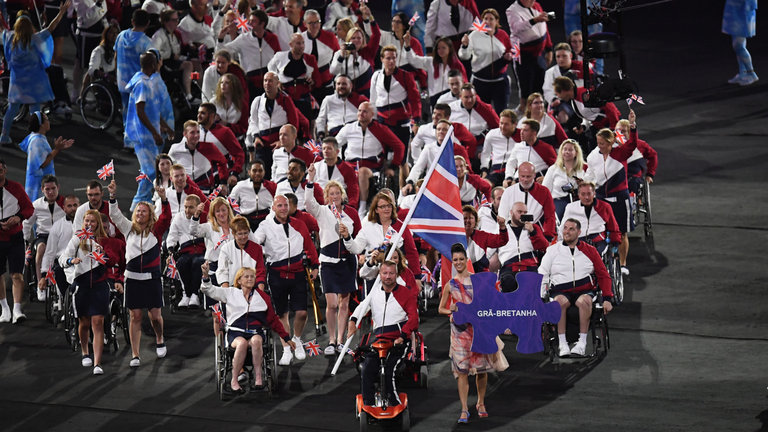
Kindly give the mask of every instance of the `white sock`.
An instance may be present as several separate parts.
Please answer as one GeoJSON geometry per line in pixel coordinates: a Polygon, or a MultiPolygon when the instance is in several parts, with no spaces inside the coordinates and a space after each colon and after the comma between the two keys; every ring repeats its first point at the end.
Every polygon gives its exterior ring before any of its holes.
{"type": "Polygon", "coordinates": [[[359,209],[364,211],[366,209],[367,203],[365,200],[360,200],[359,203],[359,209]]]}
{"type": "Polygon", "coordinates": [[[560,334],[558,335],[559,339],[559,344],[562,346],[566,346],[568,345],[567,341],[566,336],[565,334],[560,334]]]}
{"type": "Polygon", "coordinates": [[[7,298],[2,298],[4,299],[0,299],[0,307],[2,307],[2,310],[5,311],[10,311],[9,304],[8,306],[7,298]]]}
{"type": "Polygon", "coordinates": [[[13,312],[17,314],[23,313],[22,312],[21,303],[14,303],[14,305],[13,312]]]}
{"type": "Polygon", "coordinates": [[[579,338],[578,342],[579,344],[586,345],[587,341],[587,333],[579,333],[579,338]]]}
{"type": "Polygon", "coordinates": [[[284,346],[284,352],[291,352],[291,347],[289,346],[284,346]]]}

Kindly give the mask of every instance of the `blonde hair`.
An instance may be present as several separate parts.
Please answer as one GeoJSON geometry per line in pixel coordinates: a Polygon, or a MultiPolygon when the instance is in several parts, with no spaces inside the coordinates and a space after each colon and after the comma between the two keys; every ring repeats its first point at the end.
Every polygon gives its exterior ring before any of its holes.
{"type": "Polygon", "coordinates": [[[231,73],[226,73],[219,78],[215,92],[214,101],[217,106],[224,106],[226,99],[225,95],[222,92],[221,82],[226,78],[230,83],[232,104],[239,109],[244,96],[244,91],[237,76],[231,73]]]}
{"type": "Polygon", "coordinates": [[[367,42],[366,33],[359,27],[352,27],[352,28],[348,30],[346,36],[345,41],[349,43],[354,35],[355,33],[360,32],[363,37],[363,44],[364,46],[367,42]]]}
{"type": "Polygon", "coordinates": [[[217,221],[215,215],[216,210],[223,205],[227,207],[228,211],[228,225],[230,225],[234,217],[234,214],[231,207],[226,199],[222,197],[216,197],[211,203],[209,207],[208,217],[208,221],[210,222],[213,229],[218,232],[220,230],[220,226],[217,221]]]}
{"type": "Polygon", "coordinates": [[[348,202],[348,197],[346,192],[340,183],[334,180],[330,180],[326,185],[323,190],[323,196],[326,204],[330,204],[329,195],[329,189],[332,187],[337,187],[341,191],[342,197],[342,203],[348,202]]]}
{"type": "Polygon", "coordinates": [[[34,33],[34,28],[31,20],[28,15],[20,11],[15,22],[13,29],[14,32],[12,40],[12,49],[16,49],[20,43],[22,49],[28,49],[31,43],[31,40],[34,33]]]}
{"type": "Polygon", "coordinates": [[[158,219],[155,213],[154,205],[150,203],[145,201],[140,201],[135,207],[131,218],[132,222],[131,232],[136,234],[143,235],[151,233],[154,228],[154,226],[158,219]],[[148,210],[149,216],[149,221],[146,226],[142,231],[136,221],[136,217],[137,211],[140,206],[146,206],[148,210]]]}
{"type": "MultiPolygon", "coordinates": [[[[90,209],[85,212],[83,220],[83,224],[82,229],[85,230],[86,228],[85,221],[85,217],[90,216],[94,217],[97,222],[96,230],[92,233],[95,238],[103,238],[108,236],[104,228],[102,221],[102,216],[107,216],[100,213],[98,210],[90,209]]],[[[80,240],[79,248],[84,251],[90,252],[90,248],[89,239],[84,238],[80,240]]]]}
{"type": "Polygon", "coordinates": [[[615,143],[615,135],[613,131],[608,128],[602,128],[604,129],[600,129],[597,133],[596,136],[602,138],[611,143],[615,143]]]}
{"type": "Polygon", "coordinates": [[[582,150],[578,142],[572,139],[565,139],[561,144],[558,150],[557,158],[555,163],[557,167],[563,170],[568,176],[572,176],[577,172],[582,171],[585,163],[582,150]],[[572,145],[576,153],[574,160],[573,172],[568,172],[568,169],[565,167],[564,162],[562,155],[563,149],[565,145],[572,145]]]}
{"type": "Polygon", "coordinates": [[[236,273],[235,275],[234,282],[233,286],[237,288],[241,288],[240,280],[244,273],[248,271],[252,272],[256,275],[256,271],[254,268],[248,267],[241,267],[236,273]]]}

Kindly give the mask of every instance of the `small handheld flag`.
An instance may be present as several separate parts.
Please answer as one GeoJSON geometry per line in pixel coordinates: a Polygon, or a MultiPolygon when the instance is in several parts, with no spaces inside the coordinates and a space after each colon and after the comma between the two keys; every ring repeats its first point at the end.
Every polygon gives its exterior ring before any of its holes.
{"type": "Polygon", "coordinates": [[[112,159],[108,164],[104,165],[101,169],[97,170],[97,175],[100,180],[105,180],[110,176],[114,176],[115,173],[113,161],[112,159]]]}
{"type": "Polygon", "coordinates": [[[627,138],[620,129],[616,129],[618,130],[615,130],[615,141],[621,145],[625,144],[627,142],[627,138]]]}
{"type": "Polygon", "coordinates": [[[334,216],[337,220],[341,220],[342,218],[342,216],[334,202],[333,201],[330,205],[330,208],[334,216]]]}
{"type": "Polygon", "coordinates": [[[420,17],[417,11],[416,11],[410,19],[408,23],[409,27],[410,27],[414,26],[416,22],[420,19],[420,17]]]}
{"type": "Polygon", "coordinates": [[[311,151],[315,157],[320,157],[322,153],[322,149],[320,145],[313,139],[311,139],[306,142],[303,146],[311,151]]]}
{"type": "Polygon", "coordinates": [[[150,180],[148,176],[143,172],[140,169],[139,171],[139,175],[135,177],[136,181],[136,182],[140,182],[145,179],[148,180],[150,180]]]}
{"type": "Polygon", "coordinates": [[[45,276],[45,280],[51,285],[56,285],[55,274],[53,270],[52,267],[46,272],[45,276]]]}
{"type": "Polygon", "coordinates": [[[208,197],[208,201],[213,201],[215,198],[219,196],[222,190],[222,186],[220,185],[219,185],[210,193],[208,197]]]}
{"type": "Polygon", "coordinates": [[[169,278],[174,279],[179,279],[179,276],[177,267],[176,262],[172,255],[171,255],[169,259],[169,262],[166,269],[166,274],[169,278]]]}
{"type": "Polygon", "coordinates": [[[511,53],[512,53],[513,60],[519,63],[521,62],[521,50],[519,41],[515,41],[512,45],[511,53]]]}
{"type": "Polygon", "coordinates": [[[96,251],[94,251],[89,254],[86,256],[94,260],[103,265],[106,265],[106,261],[107,257],[105,253],[100,253],[96,251]]]}
{"type": "Polygon", "coordinates": [[[232,209],[236,214],[240,214],[240,206],[236,199],[234,197],[230,196],[227,199],[232,209]]]}
{"type": "Polygon", "coordinates": [[[646,105],[645,104],[642,97],[635,94],[631,94],[629,98],[626,99],[628,106],[632,104],[633,101],[635,101],[642,105],[646,105]]]}
{"type": "Polygon", "coordinates": [[[212,306],[212,312],[213,314],[218,320],[222,325],[225,324],[225,320],[224,320],[222,311],[220,306],[218,303],[212,306]]]}
{"type": "Polygon", "coordinates": [[[237,28],[243,33],[248,33],[246,32],[251,31],[251,27],[248,21],[244,16],[240,15],[236,17],[237,24],[237,28]]]}
{"type": "Polygon", "coordinates": [[[485,22],[480,20],[478,16],[474,20],[472,25],[474,30],[480,32],[488,32],[489,28],[485,25],[485,22]]]}
{"type": "Polygon", "coordinates": [[[93,240],[94,238],[92,230],[90,227],[85,228],[87,229],[82,230],[78,230],[74,233],[80,240],[84,240],[88,239],[93,240]]]}
{"type": "Polygon", "coordinates": [[[306,351],[308,356],[318,356],[320,353],[320,345],[316,343],[316,340],[312,340],[303,344],[303,347],[306,351]]]}

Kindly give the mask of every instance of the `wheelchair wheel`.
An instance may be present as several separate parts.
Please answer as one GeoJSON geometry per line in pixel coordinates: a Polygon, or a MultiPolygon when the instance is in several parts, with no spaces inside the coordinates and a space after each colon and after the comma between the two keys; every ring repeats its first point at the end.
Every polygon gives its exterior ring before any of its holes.
{"type": "Polygon", "coordinates": [[[117,106],[123,102],[116,100],[115,96],[105,84],[101,82],[93,82],[84,90],[79,102],[79,107],[81,115],[85,124],[92,129],[99,130],[104,130],[110,127],[114,121],[118,110],[117,106]]]}
{"type": "Polygon", "coordinates": [[[226,365],[224,359],[226,355],[224,351],[224,337],[222,333],[215,337],[214,355],[215,359],[215,368],[214,372],[216,380],[217,389],[219,389],[224,379],[226,372],[226,365]]]}
{"type": "Polygon", "coordinates": [[[643,210],[642,211],[644,215],[644,235],[647,242],[650,240],[651,243],[653,240],[652,213],[650,187],[649,183],[646,181],[644,185],[642,206],[643,210]]]}
{"type": "Polygon", "coordinates": [[[64,325],[65,337],[73,352],[77,352],[80,343],[79,341],[78,320],[75,314],[73,304],[73,297],[71,294],[67,296],[68,303],[65,307],[65,321],[64,325]]]}
{"type": "Polygon", "coordinates": [[[419,371],[419,376],[420,386],[425,389],[428,389],[429,383],[429,379],[428,368],[426,364],[424,364],[420,366],[419,371]]]}
{"type": "Polygon", "coordinates": [[[363,411],[361,411],[359,415],[359,420],[360,422],[359,427],[359,431],[362,432],[366,432],[368,431],[369,421],[369,416],[367,412],[363,411]]]}
{"type": "Polygon", "coordinates": [[[58,294],[56,286],[49,283],[46,289],[45,314],[46,320],[50,323],[54,325],[56,324],[54,320],[55,313],[54,308],[58,300],[58,294]]]}
{"type": "Polygon", "coordinates": [[[592,335],[594,355],[601,357],[606,356],[610,347],[610,342],[608,330],[608,325],[605,316],[601,311],[597,319],[593,320],[591,328],[591,333],[592,335]]]}
{"type": "Polygon", "coordinates": [[[122,328],[125,341],[127,345],[130,345],[130,313],[128,309],[124,304],[122,300],[120,302],[120,323],[122,328]]]}
{"type": "Polygon", "coordinates": [[[544,323],[542,326],[542,340],[544,348],[544,352],[549,358],[551,363],[555,363],[555,360],[558,356],[558,347],[557,330],[556,325],[548,323],[544,323]]]}
{"type": "Polygon", "coordinates": [[[36,250],[33,246],[31,249],[32,259],[26,262],[24,268],[24,279],[26,282],[26,287],[28,292],[29,298],[30,303],[38,302],[37,293],[37,281],[35,267],[35,260],[36,250]]]}
{"type": "Polygon", "coordinates": [[[613,299],[613,305],[619,305],[623,300],[623,290],[624,288],[622,275],[618,256],[606,256],[606,267],[611,278],[613,299]]]}
{"type": "Polygon", "coordinates": [[[409,431],[410,429],[410,417],[409,410],[407,407],[401,412],[400,416],[401,424],[401,430],[405,432],[409,431]]]}
{"type": "Polygon", "coordinates": [[[279,353],[278,349],[281,348],[281,344],[276,341],[273,336],[270,350],[271,354],[270,365],[270,370],[269,379],[271,380],[272,384],[276,392],[277,382],[277,375],[278,357],[279,353]]]}
{"type": "Polygon", "coordinates": [[[222,365],[221,378],[218,384],[219,398],[222,402],[225,400],[227,389],[226,390],[228,374],[229,376],[232,372],[231,371],[232,366],[231,362],[230,355],[226,346],[224,346],[222,350],[222,365]]]}

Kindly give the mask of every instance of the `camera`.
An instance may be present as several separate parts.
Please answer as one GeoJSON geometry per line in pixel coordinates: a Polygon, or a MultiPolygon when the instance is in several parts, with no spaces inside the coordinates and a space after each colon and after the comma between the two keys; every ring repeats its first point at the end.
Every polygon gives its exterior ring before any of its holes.
{"type": "Polygon", "coordinates": [[[348,42],[344,44],[344,49],[348,51],[354,51],[356,48],[353,42],[348,42]]]}
{"type": "Polygon", "coordinates": [[[574,187],[571,183],[568,183],[563,185],[562,184],[561,189],[562,191],[567,193],[573,191],[574,187]]]}
{"type": "Polygon", "coordinates": [[[520,218],[521,222],[525,223],[528,222],[533,222],[533,215],[531,214],[522,214],[520,218]]]}
{"type": "Polygon", "coordinates": [[[547,14],[549,22],[550,21],[552,21],[556,19],[556,15],[554,11],[552,12],[548,12],[547,14]]]}

